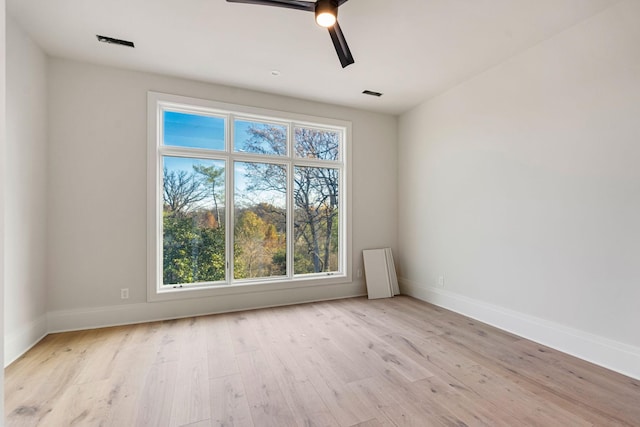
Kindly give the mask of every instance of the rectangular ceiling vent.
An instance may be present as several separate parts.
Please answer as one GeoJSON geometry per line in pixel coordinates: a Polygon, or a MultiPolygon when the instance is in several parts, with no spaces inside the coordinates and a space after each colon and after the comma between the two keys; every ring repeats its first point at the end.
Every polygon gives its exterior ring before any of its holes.
{"type": "Polygon", "coordinates": [[[377,97],[381,97],[383,95],[382,93],[368,90],[364,90],[362,93],[366,95],[374,96],[377,97]]]}
{"type": "Polygon", "coordinates": [[[133,48],[135,47],[133,42],[114,38],[100,35],[96,35],[98,41],[106,43],[120,45],[129,47],[133,48]]]}

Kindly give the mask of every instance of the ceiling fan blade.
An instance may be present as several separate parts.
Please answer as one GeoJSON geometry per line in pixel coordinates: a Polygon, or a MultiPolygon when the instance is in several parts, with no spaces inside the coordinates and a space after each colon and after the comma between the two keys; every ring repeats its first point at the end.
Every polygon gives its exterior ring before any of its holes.
{"type": "Polygon", "coordinates": [[[296,0],[228,0],[226,2],[251,4],[280,7],[313,12],[315,11],[315,2],[296,0]]]}
{"type": "Polygon", "coordinates": [[[355,62],[341,29],[337,21],[333,26],[328,28],[329,32],[338,56],[341,62],[342,68],[344,68],[351,64],[355,62]]]}

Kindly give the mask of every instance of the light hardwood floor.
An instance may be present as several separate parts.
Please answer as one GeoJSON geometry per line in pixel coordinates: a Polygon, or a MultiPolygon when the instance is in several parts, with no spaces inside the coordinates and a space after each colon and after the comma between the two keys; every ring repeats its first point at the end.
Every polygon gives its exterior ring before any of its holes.
{"type": "Polygon", "coordinates": [[[353,299],[51,335],[6,369],[5,408],[7,426],[278,426],[590,426],[640,426],[640,382],[407,296],[382,300],[353,299]]]}

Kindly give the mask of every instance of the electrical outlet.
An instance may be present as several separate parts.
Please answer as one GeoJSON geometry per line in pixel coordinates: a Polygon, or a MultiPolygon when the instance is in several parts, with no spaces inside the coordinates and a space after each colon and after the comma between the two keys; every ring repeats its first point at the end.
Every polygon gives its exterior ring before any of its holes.
{"type": "Polygon", "coordinates": [[[438,283],[439,287],[444,287],[444,276],[440,275],[438,279],[438,283]]]}
{"type": "Polygon", "coordinates": [[[122,288],[121,291],[121,299],[128,299],[129,297],[129,289],[127,288],[122,288]]]}
{"type": "Polygon", "coordinates": [[[360,278],[362,277],[362,270],[363,269],[359,268],[357,270],[357,277],[360,278]]]}

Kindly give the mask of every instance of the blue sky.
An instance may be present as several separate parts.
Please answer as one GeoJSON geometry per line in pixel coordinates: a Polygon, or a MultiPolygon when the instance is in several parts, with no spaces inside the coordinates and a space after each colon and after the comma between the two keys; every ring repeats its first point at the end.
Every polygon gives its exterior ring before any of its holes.
{"type": "Polygon", "coordinates": [[[197,148],[202,148],[218,150],[224,150],[224,139],[225,119],[216,117],[182,113],[170,111],[164,111],[164,145],[197,148]]]}
{"type": "MultiPolygon", "coordinates": [[[[225,118],[216,117],[171,111],[164,111],[164,145],[194,148],[201,148],[215,150],[225,150],[225,118]]],[[[246,144],[251,135],[248,131],[251,126],[264,127],[264,123],[242,120],[234,120],[235,151],[247,151],[246,144]]],[[[286,127],[282,125],[276,125],[285,131],[286,127]]],[[[269,147],[265,144],[263,148],[270,152],[269,147]]]]}

